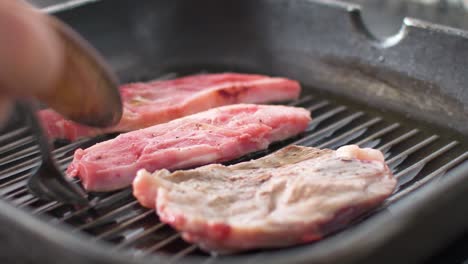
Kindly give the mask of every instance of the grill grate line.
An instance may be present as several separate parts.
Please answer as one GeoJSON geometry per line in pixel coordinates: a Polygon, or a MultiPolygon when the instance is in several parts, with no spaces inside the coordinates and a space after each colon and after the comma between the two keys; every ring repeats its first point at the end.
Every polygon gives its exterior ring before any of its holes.
{"type": "Polygon", "coordinates": [[[5,196],[3,196],[7,199],[12,199],[14,197],[28,192],[29,191],[25,188],[23,188],[15,192],[9,194],[5,196]]]}
{"type": "MultiPolygon", "coordinates": [[[[72,143],[56,149],[51,152],[55,154],[55,158],[59,164],[63,167],[65,163],[71,162],[74,156],[63,157],[66,153],[79,146],[91,142],[96,141],[96,139],[82,139],[72,143]]],[[[35,167],[40,165],[40,157],[36,157],[6,170],[0,172],[0,180],[4,180],[13,176],[17,174],[31,169],[35,167]],[[19,167],[21,169],[16,169],[19,167]]],[[[26,175],[16,177],[13,180],[0,184],[0,190],[10,185],[18,182],[28,177],[30,172],[27,172],[26,175]]]]}
{"type": "Polygon", "coordinates": [[[33,156],[39,153],[38,147],[36,146],[32,146],[30,147],[29,147],[13,153],[0,159],[0,166],[5,166],[18,160],[20,160],[28,157],[33,156]]]}
{"type": "MultiPolygon", "coordinates": [[[[1,190],[16,183],[23,182],[24,185],[26,181],[25,179],[30,175],[28,174],[25,175],[19,176],[18,177],[11,180],[7,182],[0,185],[0,190],[1,190]]],[[[17,187],[20,188],[22,187],[17,187]]]]}
{"type": "Polygon", "coordinates": [[[29,127],[23,126],[25,127],[18,128],[12,131],[2,135],[0,135],[0,143],[2,143],[5,141],[10,141],[14,138],[24,133],[29,131],[29,127]]]}
{"type": "MultiPolygon", "coordinates": [[[[73,143],[57,149],[53,150],[52,153],[55,154],[54,157],[56,160],[60,160],[66,152],[70,151],[80,145],[87,142],[88,141],[80,141],[79,143],[77,142],[73,143]]],[[[16,165],[12,168],[10,168],[6,170],[1,171],[0,174],[4,174],[10,170],[14,169],[17,167],[21,167],[29,165],[32,163],[37,163],[35,162],[40,161],[40,157],[36,157],[29,160],[16,165]]],[[[29,149],[34,148],[38,150],[32,154],[37,154],[40,152],[39,151],[36,144],[35,146],[28,148],[29,149]]],[[[72,156],[70,157],[65,157],[68,159],[73,158],[72,156]]],[[[7,162],[5,161],[4,161],[2,158],[2,162],[7,162]]],[[[24,157],[20,157],[18,158],[22,158],[24,157]]],[[[90,141],[92,140],[87,140],[90,141]]],[[[31,155],[26,155],[29,156],[31,155]]]]}
{"type": "Polygon", "coordinates": [[[318,148],[323,148],[346,138],[348,138],[352,140],[350,137],[351,135],[369,127],[383,120],[379,117],[376,117],[358,126],[357,126],[350,130],[326,142],[319,145],[318,148]]]}
{"type": "Polygon", "coordinates": [[[115,249],[120,249],[126,247],[135,242],[161,229],[166,226],[167,226],[167,224],[160,222],[158,224],[154,225],[153,226],[134,236],[125,240],[122,242],[116,245],[115,249]]]}
{"type": "Polygon", "coordinates": [[[13,201],[19,208],[23,208],[32,204],[40,200],[36,198],[32,195],[28,193],[28,194],[14,201],[13,201]],[[24,199],[27,197],[29,197],[29,199],[24,199]],[[24,201],[21,201],[22,200],[24,201]]]}
{"type": "MultiPolygon", "coordinates": [[[[0,171],[0,176],[1,174],[0,180],[4,180],[16,175],[19,173],[32,169],[39,166],[40,164],[40,157],[36,157],[36,158],[31,159],[28,161],[14,166],[2,171],[0,171]]],[[[64,164],[68,165],[69,164],[65,164],[69,162],[73,159],[73,156],[71,156],[61,160],[59,159],[57,160],[59,164],[62,168],[63,169],[64,164]]]]}
{"type": "Polygon", "coordinates": [[[468,152],[466,152],[451,161],[450,161],[438,169],[427,175],[414,183],[410,186],[404,189],[399,192],[388,198],[382,206],[383,207],[384,207],[399,200],[411,192],[419,188],[433,179],[440,175],[445,173],[450,169],[454,167],[468,158],[468,152]]]}
{"type": "Polygon", "coordinates": [[[58,208],[63,205],[63,204],[59,202],[53,201],[38,208],[34,210],[33,211],[32,213],[36,215],[39,215],[46,211],[51,210],[58,208]]]}
{"type": "Polygon", "coordinates": [[[345,126],[354,120],[363,115],[363,113],[361,112],[357,112],[338,121],[324,128],[304,137],[292,143],[296,145],[303,144],[311,145],[332,134],[337,130],[345,126]]]}
{"type": "MultiPolygon", "coordinates": [[[[25,205],[29,205],[40,200],[39,198],[32,196],[31,196],[29,200],[26,200],[18,204],[22,207],[25,205]]],[[[26,191],[26,195],[29,195],[29,191],[27,191],[27,186],[26,188],[27,181],[26,177],[27,179],[31,174],[31,172],[23,176],[26,180],[24,181],[24,185],[20,186],[18,186],[18,189],[24,190],[26,191]]],[[[66,165],[67,164],[61,164],[59,163],[60,168],[63,170],[66,165]]],[[[19,199],[23,199],[24,196],[20,196],[22,197],[18,197],[17,200],[19,199]]],[[[68,159],[68,158],[64,160],[65,162],[66,163],[68,159]]]]}
{"type": "Polygon", "coordinates": [[[39,166],[40,159],[41,158],[38,157],[31,159],[26,162],[16,165],[2,171],[0,171],[0,180],[5,180],[20,173],[31,169],[35,167],[39,166]]]}
{"type": "Polygon", "coordinates": [[[329,118],[342,112],[346,110],[346,107],[344,106],[340,106],[326,112],[322,114],[317,117],[316,118],[312,117],[312,120],[309,125],[307,129],[307,131],[310,131],[314,129],[322,122],[329,118]]]}
{"type": "MultiPolygon", "coordinates": [[[[26,200],[22,201],[24,202],[19,203],[19,206],[22,207],[28,206],[36,202],[40,201],[40,199],[36,197],[31,195],[30,199],[26,200]]],[[[24,196],[23,197],[19,197],[18,199],[22,199],[24,196]]],[[[25,195],[30,195],[29,192],[25,195]]]]}
{"type": "Polygon", "coordinates": [[[468,152],[466,152],[442,166],[440,168],[425,176],[408,187],[400,191],[398,191],[384,201],[384,203],[379,206],[375,209],[365,214],[359,219],[352,222],[356,223],[367,217],[375,214],[381,211],[410,193],[424,185],[443,173],[444,173],[455,166],[468,158],[468,152]]]}
{"type": "Polygon", "coordinates": [[[18,207],[21,208],[28,206],[40,200],[38,199],[32,195],[28,193],[26,195],[19,198],[17,199],[20,200],[26,196],[30,195],[30,198],[19,203],[18,202],[18,207]]]}
{"type": "MultiPolygon", "coordinates": [[[[0,166],[4,166],[15,161],[29,157],[40,153],[39,149],[37,145],[35,145],[11,154],[0,159],[0,166]]],[[[66,152],[70,151],[75,148],[86,143],[93,141],[94,140],[88,139],[82,139],[64,146],[56,149],[51,152],[55,155],[55,159],[61,158],[66,152]]]]}
{"type": "Polygon", "coordinates": [[[377,139],[382,136],[386,134],[391,132],[400,127],[400,125],[399,123],[395,123],[391,125],[384,128],[365,138],[360,141],[356,142],[355,144],[359,146],[368,142],[372,140],[377,139]]]}
{"type": "MultiPolygon", "coordinates": [[[[389,159],[387,161],[388,164],[391,164],[397,161],[402,158],[406,157],[411,154],[424,147],[438,139],[439,137],[438,135],[434,135],[422,141],[408,149],[389,159]]],[[[397,163],[395,166],[398,165],[397,163]]]]}
{"type": "Polygon", "coordinates": [[[27,136],[25,137],[14,141],[14,142],[4,145],[1,147],[0,148],[0,155],[1,155],[9,151],[11,151],[15,149],[35,142],[34,138],[31,136],[27,136]]]}
{"type": "Polygon", "coordinates": [[[69,220],[74,217],[78,216],[92,209],[99,208],[97,207],[104,206],[108,206],[117,202],[124,198],[126,198],[131,194],[131,190],[127,189],[124,190],[119,192],[118,192],[107,197],[96,201],[91,204],[62,217],[62,218],[59,219],[60,222],[64,222],[69,220]]]}
{"type": "Polygon", "coordinates": [[[323,100],[306,108],[308,110],[312,112],[317,110],[330,104],[329,101],[325,100],[323,100]]]}
{"type": "MultiPolygon", "coordinates": [[[[0,190],[13,184],[25,179],[29,177],[29,175],[33,172],[29,171],[23,175],[17,177],[11,180],[0,185],[0,190]]],[[[67,157],[60,160],[58,160],[58,164],[62,170],[64,170],[73,157],[67,157]]],[[[26,183],[26,179],[23,186],[18,186],[18,188],[27,188],[25,187],[26,183]]],[[[2,192],[3,194],[8,193],[17,189],[12,189],[14,190],[10,190],[7,192],[2,192]]],[[[40,161],[38,161],[37,164],[38,167],[40,165],[40,161]]],[[[34,166],[32,166],[30,169],[34,168],[34,166]]],[[[15,175],[15,173],[12,174],[15,175]]]]}
{"type": "Polygon", "coordinates": [[[100,224],[105,221],[110,219],[111,217],[120,213],[134,206],[139,204],[137,200],[134,200],[105,214],[95,219],[91,222],[82,225],[73,230],[72,232],[80,231],[81,230],[88,229],[100,224]]]}
{"type": "Polygon", "coordinates": [[[176,233],[172,235],[159,242],[147,249],[147,252],[152,252],[156,251],[160,249],[177,239],[181,237],[181,235],[180,233],[176,233]]]}
{"type": "Polygon", "coordinates": [[[403,170],[396,174],[395,173],[395,177],[398,179],[405,175],[405,174],[426,164],[430,161],[439,156],[445,152],[449,150],[458,144],[458,142],[456,141],[452,141],[452,142],[427,156],[403,170]]]}
{"type": "Polygon", "coordinates": [[[116,227],[106,231],[106,232],[100,234],[93,239],[97,240],[104,239],[113,235],[114,235],[120,231],[133,224],[147,217],[148,216],[155,214],[155,210],[149,209],[147,210],[142,212],[134,217],[123,222],[116,227]]]}
{"type": "Polygon", "coordinates": [[[412,130],[394,139],[380,147],[378,149],[385,153],[386,152],[392,147],[400,143],[419,133],[419,130],[417,129],[412,129],[412,130]]]}
{"type": "Polygon", "coordinates": [[[19,177],[21,178],[16,178],[17,181],[12,183],[8,185],[3,188],[0,188],[0,196],[2,196],[12,192],[21,188],[25,185],[25,180],[22,180],[25,178],[23,178],[19,177]]]}
{"type": "Polygon", "coordinates": [[[311,101],[314,97],[310,95],[306,95],[308,96],[305,96],[299,99],[287,104],[287,105],[292,106],[298,106],[307,102],[311,101]]]}

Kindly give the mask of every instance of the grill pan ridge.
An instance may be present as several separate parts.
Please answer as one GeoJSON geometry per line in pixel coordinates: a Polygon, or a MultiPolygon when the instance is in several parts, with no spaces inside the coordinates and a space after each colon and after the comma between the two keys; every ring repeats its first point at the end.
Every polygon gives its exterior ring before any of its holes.
{"type": "MultiPolygon", "coordinates": [[[[76,3],[68,9],[55,9],[57,16],[77,29],[100,50],[125,82],[158,78],[172,78],[202,70],[211,71],[237,70],[281,75],[298,79],[304,86],[302,98],[287,104],[305,107],[312,112],[313,120],[303,135],[271,146],[268,150],[255,153],[231,162],[239,162],[263,156],[289,144],[334,148],[350,143],[381,149],[385,154],[390,167],[398,178],[398,189],[384,204],[345,229],[317,243],[283,249],[248,252],[232,256],[211,256],[182,241],[179,234],[158,220],[153,211],[141,208],[132,197],[130,189],[104,194],[92,194],[90,207],[74,208],[54,202],[39,201],[24,189],[25,179],[39,163],[38,148],[20,116],[15,118],[0,136],[0,235],[3,249],[0,253],[2,263],[152,263],[375,263],[416,262],[423,259],[467,227],[468,216],[463,214],[463,206],[468,197],[467,134],[465,105],[468,105],[468,93],[462,89],[468,82],[458,56],[468,55],[468,36],[465,32],[408,19],[399,34],[387,40],[376,39],[363,27],[358,6],[332,1],[225,1],[199,1],[195,4],[185,1],[141,1],[137,4],[122,0],[105,1],[84,1],[82,6],[76,3]],[[459,52],[456,56],[441,48],[458,47],[459,52]]],[[[54,153],[64,169],[71,160],[74,148],[89,146],[113,136],[103,136],[71,143],[58,143],[54,153]]]]}

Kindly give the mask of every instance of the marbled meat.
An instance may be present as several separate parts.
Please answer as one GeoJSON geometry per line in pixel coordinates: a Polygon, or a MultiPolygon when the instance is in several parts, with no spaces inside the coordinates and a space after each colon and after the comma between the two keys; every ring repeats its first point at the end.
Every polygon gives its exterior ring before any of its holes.
{"type": "Polygon", "coordinates": [[[156,209],[161,221],[166,222],[182,233],[182,237],[189,242],[197,244],[206,251],[225,253],[262,248],[283,247],[320,240],[325,236],[344,227],[354,219],[382,203],[395,190],[396,180],[386,164],[381,151],[370,149],[361,149],[356,146],[344,146],[337,151],[292,145],[260,159],[229,166],[214,164],[193,169],[171,172],[162,169],[150,174],[147,170],[140,170],[133,184],[133,193],[143,206],[156,209]]]}
{"type": "Polygon", "coordinates": [[[109,191],[119,189],[130,185],[138,170],[143,168],[152,171],[160,169],[184,169],[206,164],[231,160],[252,152],[267,148],[270,143],[283,140],[303,132],[307,127],[310,120],[310,112],[303,108],[275,105],[235,104],[237,105],[224,106],[174,120],[170,122],[122,134],[111,140],[99,143],[89,148],[76,150],[73,160],[67,170],[67,175],[81,178],[82,183],[87,190],[94,191],[109,191]]]}
{"type": "Polygon", "coordinates": [[[54,139],[60,138],[70,140],[102,134],[118,132],[126,132],[151,126],[157,124],[164,123],[174,119],[220,106],[241,103],[263,103],[276,102],[297,99],[301,89],[298,82],[283,78],[275,78],[262,75],[231,73],[222,73],[218,74],[201,74],[169,80],[162,80],[145,83],[133,83],[120,86],[120,92],[123,103],[123,115],[120,121],[116,126],[105,129],[99,129],[81,125],[65,119],[58,113],[50,109],[39,111],[38,115],[49,138],[54,139]]]}

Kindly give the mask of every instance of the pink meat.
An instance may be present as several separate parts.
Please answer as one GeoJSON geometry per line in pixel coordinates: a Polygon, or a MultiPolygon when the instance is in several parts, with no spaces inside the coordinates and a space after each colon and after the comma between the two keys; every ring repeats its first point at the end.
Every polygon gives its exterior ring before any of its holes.
{"type": "Polygon", "coordinates": [[[140,170],[133,184],[134,194],[144,206],[155,208],[160,220],[179,230],[186,241],[197,244],[206,251],[225,253],[262,248],[284,247],[316,241],[344,227],[358,217],[382,203],[394,191],[397,181],[382,158],[379,150],[361,149],[356,146],[345,147],[337,151],[292,145],[262,158],[229,166],[214,164],[203,166],[195,169],[170,172],[164,169],[151,173],[145,170],[140,170]]]}
{"type": "Polygon", "coordinates": [[[134,83],[121,86],[120,91],[124,107],[122,119],[117,126],[106,129],[97,129],[81,125],[65,119],[59,114],[50,109],[39,111],[39,117],[50,138],[62,138],[73,140],[78,138],[113,132],[125,132],[143,128],[158,124],[215,107],[239,103],[265,103],[297,99],[300,93],[300,86],[298,82],[283,78],[274,78],[261,75],[230,73],[222,73],[220,74],[207,74],[190,76],[171,80],[156,81],[145,83],[134,83]]]}
{"type": "Polygon", "coordinates": [[[172,170],[192,167],[217,162],[227,161],[255,151],[267,148],[271,142],[283,140],[304,131],[310,120],[310,112],[302,108],[282,106],[239,104],[213,109],[147,128],[119,135],[114,139],[97,144],[85,150],[79,149],[75,152],[74,158],[67,171],[67,175],[80,177],[85,188],[91,191],[109,191],[119,189],[130,185],[138,170],[143,168],[152,171],[164,168],[172,170]]]}

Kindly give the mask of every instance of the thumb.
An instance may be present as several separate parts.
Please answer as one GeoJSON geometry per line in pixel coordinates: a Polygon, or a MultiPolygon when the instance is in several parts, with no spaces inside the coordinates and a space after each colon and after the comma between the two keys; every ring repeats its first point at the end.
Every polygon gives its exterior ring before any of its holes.
{"type": "Polygon", "coordinates": [[[0,47],[0,93],[3,97],[22,96],[33,96],[48,89],[58,78],[63,60],[63,47],[55,33],[52,29],[47,26],[47,21],[45,15],[33,9],[28,5],[20,1],[10,0],[0,0],[0,34],[1,38],[0,47]]]}

